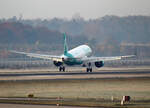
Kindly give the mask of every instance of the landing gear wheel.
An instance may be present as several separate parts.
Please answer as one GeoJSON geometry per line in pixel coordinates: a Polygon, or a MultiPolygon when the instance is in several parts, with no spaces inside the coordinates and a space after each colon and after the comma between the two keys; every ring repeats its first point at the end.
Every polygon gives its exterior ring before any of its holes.
{"type": "Polygon", "coordinates": [[[65,67],[63,66],[61,67],[60,65],[59,69],[60,73],[61,71],[65,72],[65,67]]]}
{"type": "Polygon", "coordinates": [[[86,71],[89,72],[89,68],[87,68],[86,71]]]}
{"type": "Polygon", "coordinates": [[[92,72],[92,68],[87,68],[86,72],[87,71],[88,72],[92,72]]]}
{"type": "Polygon", "coordinates": [[[87,64],[88,66],[86,70],[88,72],[92,72],[92,67],[90,62],[87,64]]]}
{"type": "Polygon", "coordinates": [[[61,72],[62,68],[63,67],[59,67],[59,71],[61,72]]]}
{"type": "Polygon", "coordinates": [[[62,69],[64,73],[65,71],[65,67],[63,65],[62,69]]]}
{"type": "Polygon", "coordinates": [[[89,72],[92,72],[92,68],[88,69],[91,71],[89,72]]]}

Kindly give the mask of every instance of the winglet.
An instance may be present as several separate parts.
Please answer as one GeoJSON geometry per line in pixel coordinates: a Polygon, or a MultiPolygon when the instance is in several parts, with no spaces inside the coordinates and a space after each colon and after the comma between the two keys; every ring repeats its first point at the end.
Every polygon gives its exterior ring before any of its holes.
{"type": "Polygon", "coordinates": [[[68,51],[68,49],[66,39],[66,35],[67,34],[63,33],[64,37],[64,55],[66,55],[68,51]]]}

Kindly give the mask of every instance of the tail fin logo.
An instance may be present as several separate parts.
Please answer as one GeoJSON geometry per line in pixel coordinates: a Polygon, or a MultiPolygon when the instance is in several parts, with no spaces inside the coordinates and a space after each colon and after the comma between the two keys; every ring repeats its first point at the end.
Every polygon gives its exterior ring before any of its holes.
{"type": "Polygon", "coordinates": [[[64,32],[63,36],[64,34],[64,54],[65,56],[68,52],[68,49],[66,39],[66,34],[64,32]]]}

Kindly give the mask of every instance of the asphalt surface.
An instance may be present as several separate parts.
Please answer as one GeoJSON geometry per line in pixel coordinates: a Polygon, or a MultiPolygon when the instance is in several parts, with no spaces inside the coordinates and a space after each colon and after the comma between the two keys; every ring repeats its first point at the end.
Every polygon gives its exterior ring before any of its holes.
{"type": "Polygon", "coordinates": [[[14,72],[7,72],[3,73],[5,72],[0,73],[0,81],[3,80],[39,80],[44,79],[42,80],[47,79],[79,79],[96,78],[126,78],[143,77],[150,77],[150,71],[148,70],[140,70],[136,71],[134,70],[130,71],[132,70],[125,71],[121,70],[123,71],[108,71],[92,72],[87,72],[89,73],[81,71],[73,72],[57,72],[59,71],[55,72],[54,71],[46,72],[48,71],[44,72],[43,71],[39,72],[41,71],[35,72],[16,72],[18,73],[14,72]]]}
{"type": "Polygon", "coordinates": [[[65,72],[60,73],[62,72],[57,73],[59,72],[55,73],[50,73],[48,72],[44,73],[46,72],[42,73],[44,72],[40,73],[10,73],[12,74],[8,73],[4,73],[0,74],[0,77],[3,76],[9,77],[10,75],[10,77],[15,76],[40,76],[45,75],[43,76],[48,75],[48,76],[61,75],[97,75],[101,74],[106,75],[111,74],[115,75],[116,74],[150,74],[150,71],[144,71],[132,72],[128,71],[130,72],[118,72],[115,71],[111,72],[73,72],[67,73],[69,72],[65,73],[65,72]]]}

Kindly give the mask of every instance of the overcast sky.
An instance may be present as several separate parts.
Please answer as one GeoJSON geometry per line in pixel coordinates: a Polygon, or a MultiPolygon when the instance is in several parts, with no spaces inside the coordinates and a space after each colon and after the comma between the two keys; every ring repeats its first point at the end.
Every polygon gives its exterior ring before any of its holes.
{"type": "Polygon", "coordinates": [[[15,16],[19,17],[20,14],[22,14],[24,19],[31,18],[29,19],[38,18],[52,18],[56,17],[67,18],[72,18],[72,16],[78,13],[79,14],[86,19],[93,18],[98,18],[107,15],[116,15],[120,16],[135,15],[150,15],[150,0],[0,0],[0,18],[7,18],[15,16]]]}

